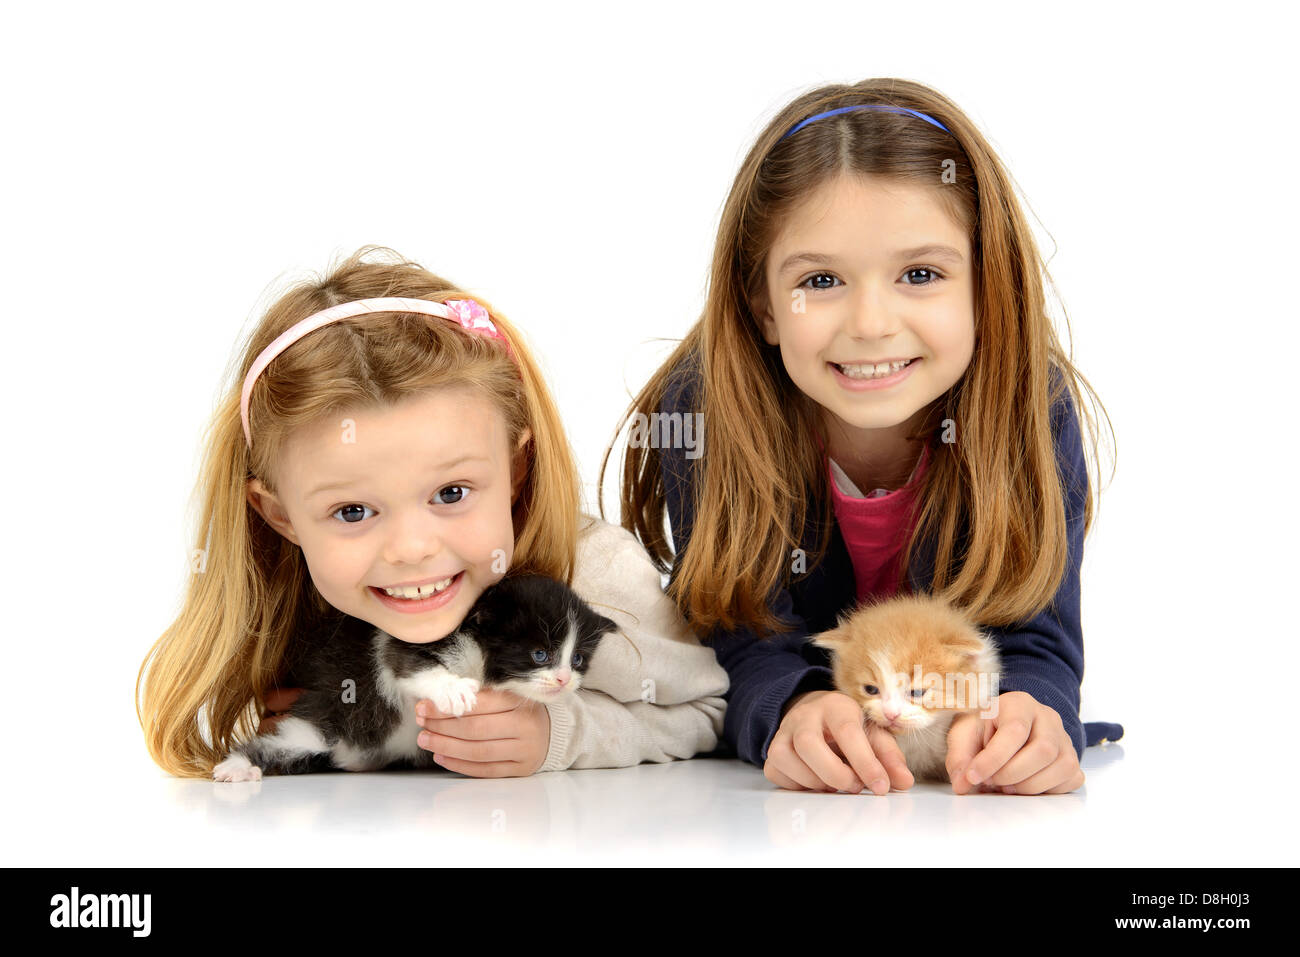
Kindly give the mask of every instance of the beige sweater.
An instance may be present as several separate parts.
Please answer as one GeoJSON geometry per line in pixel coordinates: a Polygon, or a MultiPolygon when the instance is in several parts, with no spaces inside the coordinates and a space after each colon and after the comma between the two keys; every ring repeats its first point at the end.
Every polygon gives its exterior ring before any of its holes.
{"type": "Polygon", "coordinates": [[[551,724],[549,751],[539,771],[630,766],[646,761],[664,762],[713,750],[722,732],[728,677],[711,649],[702,646],[662,588],[660,575],[646,551],[630,531],[592,516],[582,517],[572,589],[598,612],[617,622],[621,631],[605,636],[593,657],[578,692],[547,706],[551,724]]]}

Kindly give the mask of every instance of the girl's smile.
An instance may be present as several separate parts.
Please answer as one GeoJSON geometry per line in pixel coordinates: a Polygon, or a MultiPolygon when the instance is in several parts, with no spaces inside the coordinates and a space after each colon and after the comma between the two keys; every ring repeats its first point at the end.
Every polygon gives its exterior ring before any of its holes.
{"type": "Polygon", "coordinates": [[[439,580],[429,580],[429,586],[419,588],[412,586],[400,589],[395,588],[387,590],[370,586],[371,591],[379,601],[392,610],[405,614],[417,614],[439,608],[447,604],[457,596],[464,575],[463,571],[453,576],[439,580]],[[391,595],[388,591],[400,591],[406,593],[402,595],[391,595]]]}
{"type": "Polygon", "coordinates": [[[908,377],[921,360],[917,359],[909,359],[894,363],[876,363],[850,364],[828,363],[843,388],[853,391],[864,391],[890,388],[908,377]]]}

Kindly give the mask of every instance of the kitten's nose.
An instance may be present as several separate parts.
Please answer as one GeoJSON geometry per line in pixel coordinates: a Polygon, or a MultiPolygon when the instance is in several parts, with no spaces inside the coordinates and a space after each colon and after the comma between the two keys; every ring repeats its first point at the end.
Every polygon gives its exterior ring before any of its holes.
{"type": "Polygon", "coordinates": [[[555,677],[558,684],[564,685],[571,679],[571,670],[565,669],[560,671],[556,672],[555,677]]]}
{"type": "Polygon", "coordinates": [[[898,717],[901,709],[895,708],[891,709],[887,707],[882,707],[882,712],[887,721],[893,722],[898,717]]]}

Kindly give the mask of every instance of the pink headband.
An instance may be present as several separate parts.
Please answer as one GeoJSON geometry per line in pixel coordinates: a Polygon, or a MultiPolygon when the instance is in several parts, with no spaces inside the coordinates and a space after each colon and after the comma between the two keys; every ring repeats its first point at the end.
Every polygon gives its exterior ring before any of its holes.
{"type": "Polygon", "coordinates": [[[508,342],[492,322],[486,309],[474,300],[452,300],[442,303],[421,299],[389,297],[358,300],[339,304],[311,315],[292,326],[267,346],[254,361],[244,380],[241,397],[241,417],[246,440],[251,450],[251,435],[249,421],[249,400],[254,383],[270,362],[294,342],[313,331],[338,320],[375,312],[394,312],[417,313],[445,319],[458,324],[468,332],[502,341],[513,360],[513,353],[508,342]]]}

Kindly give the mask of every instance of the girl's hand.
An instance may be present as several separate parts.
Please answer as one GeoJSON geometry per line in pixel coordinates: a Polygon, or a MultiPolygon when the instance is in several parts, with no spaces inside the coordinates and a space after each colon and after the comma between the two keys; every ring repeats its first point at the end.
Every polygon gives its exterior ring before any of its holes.
{"type": "Polygon", "coordinates": [[[821,690],[804,693],[793,698],[769,747],[764,769],[765,777],[780,787],[795,790],[817,790],[861,792],[865,780],[875,794],[886,794],[892,786],[901,790],[912,786],[914,780],[893,735],[873,725],[865,730],[863,711],[854,699],[839,692],[821,690]]]}
{"type": "Polygon", "coordinates": [[[947,769],[956,794],[968,793],[980,784],[1014,794],[1065,793],[1083,786],[1085,779],[1072,742],[1057,712],[1024,692],[1009,692],[998,695],[996,717],[982,718],[978,712],[963,713],[953,720],[948,737],[947,769]]]}
{"type": "Polygon", "coordinates": [[[443,715],[429,699],[421,699],[416,706],[417,719],[426,730],[421,732],[418,740],[421,747],[434,753],[440,766],[474,777],[506,777],[531,775],[541,767],[549,749],[550,719],[547,707],[505,691],[487,689],[478,691],[472,712],[459,717],[443,715]]]}
{"type": "Polygon", "coordinates": [[[267,694],[265,701],[266,712],[261,719],[257,731],[258,735],[273,733],[284,712],[288,711],[305,689],[299,688],[275,688],[267,694]]]}

